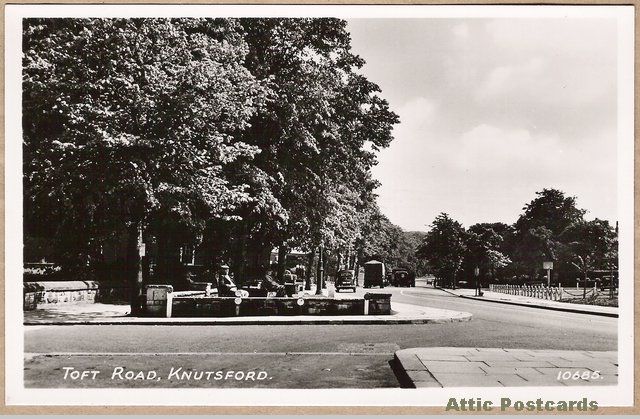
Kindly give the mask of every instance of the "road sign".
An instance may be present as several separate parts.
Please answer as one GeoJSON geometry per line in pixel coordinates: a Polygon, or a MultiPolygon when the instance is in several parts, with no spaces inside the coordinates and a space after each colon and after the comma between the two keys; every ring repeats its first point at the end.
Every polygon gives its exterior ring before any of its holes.
{"type": "Polygon", "coordinates": [[[553,262],[551,261],[546,261],[548,262],[543,262],[543,269],[548,270],[552,270],[553,268],[553,262]]]}

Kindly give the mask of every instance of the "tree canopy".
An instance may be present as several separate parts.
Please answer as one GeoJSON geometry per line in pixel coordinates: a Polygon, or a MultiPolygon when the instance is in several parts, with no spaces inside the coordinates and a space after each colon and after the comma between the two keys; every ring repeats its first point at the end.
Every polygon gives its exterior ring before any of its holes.
{"type": "Polygon", "coordinates": [[[443,281],[450,286],[455,286],[456,282],[456,275],[460,269],[467,246],[466,241],[466,234],[465,230],[461,224],[453,219],[446,213],[440,213],[432,223],[428,232],[422,244],[417,251],[417,255],[427,261],[434,271],[439,280],[443,281]]]}
{"type": "Polygon", "coordinates": [[[24,24],[23,99],[25,206],[25,231],[30,236],[52,236],[66,255],[56,255],[60,262],[82,264],[106,242],[125,232],[144,229],[145,235],[160,241],[157,248],[203,242],[212,252],[244,263],[246,247],[271,249],[272,245],[310,249],[319,246],[350,249],[362,235],[375,201],[372,167],[377,163],[375,152],[389,145],[398,118],[381,96],[379,87],[359,72],[365,61],[352,52],[345,21],[337,19],[144,19],[30,19],[24,24]]]}
{"type": "Polygon", "coordinates": [[[239,133],[249,127],[249,119],[264,102],[268,91],[242,64],[247,48],[237,23],[227,20],[177,19],[37,19],[26,22],[24,31],[23,110],[26,231],[33,232],[45,229],[65,243],[60,247],[75,255],[91,251],[91,242],[100,241],[128,224],[155,221],[180,223],[186,230],[200,230],[206,218],[219,216],[248,199],[244,184],[238,184],[226,176],[223,167],[237,160],[254,156],[260,150],[238,140],[239,133]]]}
{"type": "Polygon", "coordinates": [[[357,72],[365,62],[352,53],[345,20],[319,19],[241,19],[249,47],[246,62],[247,68],[273,90],[267,104],[251,119],[251,129],[244,131],[243,140],[262,150],[252,163],[271,185],[268,202],[278,202],[278,211],[261,211],[268,217],[255,220],[267,229],[274,244],[284,244],[309,248],[314,246],[339,247],[349,246],[357,237],[362,220],[357,213],[371,203],[373,189],[378,185],[371,177],[371,167],[376,163],[375,154],[366,148],[376,150],[388,146],[392,138],[391,129],[398,119],[389,109],[386,101],[378,96],[380,88],[357,72]]]}

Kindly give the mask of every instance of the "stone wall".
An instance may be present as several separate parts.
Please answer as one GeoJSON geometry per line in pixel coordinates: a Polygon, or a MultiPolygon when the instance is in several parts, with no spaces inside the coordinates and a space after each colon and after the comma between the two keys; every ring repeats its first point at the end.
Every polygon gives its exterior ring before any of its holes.
{"type": "Polygon", "coordinates": [[[129,288],[125,286],[120,282],[94,281],[41,281],[37,282],[23,282],[23,310],[35,310],[39,305],[52,304],[85,302],[94,303],[125,303],[129,301],[129,288]]]}
{"type": "Polygon", "coordinates": [[[152,317],[221,317],[244,316],[267,316],[272,315],[285,316],[308,315],[387,315],[391,314],[390,305],[391,294],[376,294],[370,293],[363,299],[354,298],[350,299],[337,299],[311,296],[299,297],[250,297],[246,298],[209,296],[201,294],[178,292],[174,292],[170,286],[164,285],[148,285],[146,289],[147,302],[146,309],[146,315],[152,317]]]}

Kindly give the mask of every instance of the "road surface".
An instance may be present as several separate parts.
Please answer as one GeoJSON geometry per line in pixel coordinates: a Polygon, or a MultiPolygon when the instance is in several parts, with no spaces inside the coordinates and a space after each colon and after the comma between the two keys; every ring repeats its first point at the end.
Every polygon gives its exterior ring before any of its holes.
{"type": "MultiPolygon", "coordinates": [[[[392,368],[393,352],[398,349],[417,347],[450,346],[580,350],[617,350],[617,319],[590,315],[554,311],[463,299],[418,283],[416,288],[385,288],[384,292],[393,293],[392,301],[473,313],[471,322],[415,325],[185,326],[26,326],[25,343],[25,384],[29,387],[190,387],[269,387],[289,388],[398,387],[399,383],[392,368]],[[74,371],[101,371],[94,379],[72,380],[70,373],[74,371]],[[120,371],[142,372],[146,379],[128,380],[120,371]],[[218,371],[218,376],[229,371],[240,372],[236,377],[214,380],[218,371]],[[204,374],[201,379],[194,379],[195,372],[204,374]],[[158,375],[148,379],[149,371],[154,371],[158,375]],[[190,378],[184,371],[193,371],[190,378]],[[209,380],[203,379],[209,371],[209,380]]],[[[365,290],[359,289],[357,295],[362,295],[365,290]]]]}

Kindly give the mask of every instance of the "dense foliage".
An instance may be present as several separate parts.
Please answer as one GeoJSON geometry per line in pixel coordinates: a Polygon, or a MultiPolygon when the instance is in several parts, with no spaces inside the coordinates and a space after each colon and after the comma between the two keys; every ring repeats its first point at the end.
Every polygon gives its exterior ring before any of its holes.
{"type": "Polygon", "coordinates": [[[66,267],[77,268],[99,260],[105,245],[128,236],[127,257],[133,271],[139,268],[142,237],[157,250],[155,275],[173,281],[184,246],[206,248],[210,265],[229,261],[241,278],[249,256],[272,248],[331,249],[334,255],[353,251],[375,209],[375,182],[370,173],[376,162],[375,151],[388,146],[398,118],[379,95],[380,89],[358,71],[365,62],[352,52],[345,20],[331,19],[31,19],[24,22],[23,95],[25,235],[54,239],[53,260],[66,267]]]}
{"type": "Polygon", "coordinates": [[[429,263],[432,272],[444,286],[455,286],[464,281],[469,284],[478,280],[484,284],[490,281],[516,284],[538,282],[546,282],[542,265],[545,261],[555,262],[553,283],[563,282],[575,285],[576,278],[586,284],[589,273],[605,277],[604,271],[617,269],[617,231],[606,221],[597,219],[590,221],[584,220],[585,210],[577,208],[575,198],[565,196],[563,192],[555,189],[544,189],[536,194],[536,198],[526,205],[517,221],[511,226],[501,223],[479,223],[465,229],[446,214],[439,215],[431,225],[431,229],[418,249],[417,255],[429,263]]]}
{"type": "Polygon", "coordinates": [[[199,232],[207,218],[219,216],[249,199],[245,185],[235,183],[225,175],[223,167],[235,161],[255,155],[260,150],[238,140],[239,133],[249,127],[249,119],[264,102],[267,90],[243,65],[246,47],[237,24],[226,20],[104,19],[48,19],[27,21],[24,31],[23,114],[24,139],[25,227],[27,234],[47,234],[56,238],[64,260],[80,262],[98,249],[101,243],[128,226],[141,224],[162,226],[171,221],[193,237],[199,232]]]}

